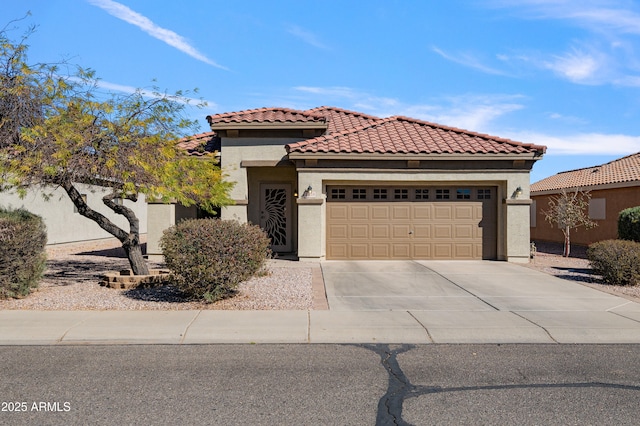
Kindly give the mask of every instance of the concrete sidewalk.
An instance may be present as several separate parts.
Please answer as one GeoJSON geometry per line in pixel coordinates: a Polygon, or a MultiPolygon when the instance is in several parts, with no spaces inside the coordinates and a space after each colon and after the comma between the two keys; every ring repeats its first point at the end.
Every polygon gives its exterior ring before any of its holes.
{"type": "Polygon", "coordinates": [[[225,311],[217,310],[181,311],[0,311],[0,345],[133,344],[310,343],[603,343],[640,343],[640,304],[536,271],[503,262],[421,262],[399,263],[322,263],[330,310],[292,311],[225,311]]]}

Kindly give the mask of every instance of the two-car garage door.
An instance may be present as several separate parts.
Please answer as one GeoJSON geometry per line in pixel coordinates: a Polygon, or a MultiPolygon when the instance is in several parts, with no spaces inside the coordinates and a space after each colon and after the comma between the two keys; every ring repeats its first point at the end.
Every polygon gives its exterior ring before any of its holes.
{"type": "Polygon", "coordinates": [[[496,187],[381,187],[329,186],[327,190],[327,259],[494,259],[496,255],[496,187]]]}

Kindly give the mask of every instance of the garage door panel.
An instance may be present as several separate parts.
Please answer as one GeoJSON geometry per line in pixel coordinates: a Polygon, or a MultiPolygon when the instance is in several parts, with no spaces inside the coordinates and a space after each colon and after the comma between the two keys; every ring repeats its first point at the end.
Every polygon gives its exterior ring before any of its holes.
{"type": "Polygon", "coordinates": [[[431,225],[425,224],[420,224],[416,225],[412,226],[414,240],[426,239],[431,238],[431,225]]]}
{"type": "Polygon", "coordinates": [[[409,259],[411,258],[410,253],[411,255],[410,245],[409,243],[403,244],[394,243],[393,245],[392,243],[392,252],[393,258],[398,259],[409,259]]]}
{"type": "Polygon", "coordinates": [[[452,244],[447,244],[433,243],[433,259],[452,259],[453,255],[452,244]]]}
{"type": "Polygon", "coordinates": [[[433,237],[436,239],[451,239],[453,234],[452,230],[453,226],[452,224],[434,224],[433,227],[433,237]]]}
{"type": "Polygon", "coordinates": [[[328,214],[327,216],[330,221],[339,220],[344,220],[348,219],[349,206],[345,204],[332,204],[330,209],[328,209],[328,214]]]}
{"type": "Polygon", "coordinates": [[[327,200],[327,259],[494,259],[496,254],[497,204],[494,197],[490,200],[447,200],[421,199],[413,201],[399,200],[395,201],[385,200],[327,200]]]}
{"type": "Polygon", "coordinates": [[[355,259],[369,259],[369,245],[365,243],[351,243],[348,245],[349,249],[349,254],[350,258],[355,259]]]}
{"type": "Polygon", "coordinates": [[[474,206],[468,205],[459,205],[454,207],[454,220],[470,220],[474,219],[474,206]]]}
{"type": "Polygon", "coordinates": [[[376,220],[381,220],[390,221],[390,207],[386,205],[371,205],[370,208],[371,219],[376,220]]]}
{"type": "Polygon", "coordinates": [[[348,237],[348,230],[349,226],[346,224],[330,224],[327,229],[327,237],[331,240],[335,240],[344,239],[348,237]]]}
{"type": "Polygon", "coordinates": [[[390,225],[388,224],[372,224],[370,225],[371,229],[371,238],[374,239],[388,239],[390,236],[390,225]]]}
{"type": "Polygon", "coordinates": [[[445,204],[439,205],[441,204],[435,204],[433,208],[434,208],[434,214],[433,219],[440,221],[446,220],[444,221],[449,221],[453,220],[453,209],[451,205],[445,204]]]}
{"type": "Polygon", "coordinates": [[[411,217],[411,205],[392,205],[391,208],[392,213],[391,217],[393,221],[405,220],[409,220],[411,217]]]}
{"type": "Polygon", "coordinates": [[[397,240],[407,240],[410,238],[411,224],[391,224],[392,230],[392,239],[397,240]]]}
{"type": "Polygon", "coordinates": [[[429,220],[432,215],[432,205],[427,203],[417,203],[413,205],[412,211],[413,215],[412,218],[416,220],[429,220]]]}
{"type": "Polygon", "coordinates": [[[369,225],[365,223],[366,224],[354,224],[349,227],[350,232],[349,233],[350,238],[357,239],[369,239],[369,225]]]}
{"type": "Polygon", "coordinates": [[[454,239],[469,239],[469,240],[474,238],[474,229],[475,227],[471,224],[454,224],[454,239]]]}
{"type": "Polygon", "coordinates": [[[369,220],[369,209],[367,205],[356,204],[349,206],[349,218],[352,220],[369,220]]]}
{"type": "Polygon", "coordinates": [[[389,259],[391,256],[390,249],[390,245],[387,243],[381,244],[377,243],[373,243],[371,246],[371,257],[374,259],[389,259]]]}

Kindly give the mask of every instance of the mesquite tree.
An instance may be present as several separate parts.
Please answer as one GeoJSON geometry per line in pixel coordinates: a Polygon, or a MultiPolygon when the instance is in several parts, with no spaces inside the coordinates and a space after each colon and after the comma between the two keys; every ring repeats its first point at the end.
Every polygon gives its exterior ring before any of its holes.
{"type": "Polygon", "coordinates": [[[176,142],[185,135],[193,134],[195,123],[183,116],[188,102],[182,94],[168,95],[155,90],[151,93],[140,90],[124,95],[99,93],[99,82],[92,71],[78,69],[62,77],[58,66],[48,65],[28,65],[25,37],[16,43],[9,40],[6,30],[0,30],[0,190],[14,190],[21,194],[34,187],[61,187],[68,195],[80,214],[92,220],[120,241],[135,275],[148,274],[148,268],[141,252],[139,221],[134,212],[118,200],[126,199],[136,201],[139,195],[166,202],[178,202],[187,206],[196,204],[210,212],[217,206],[229,204],[228,192],[233,184],[226,182],[214,156],[191,157],[177,149],[176,142]],[[110,189],[102,201],[111,210],[127,219],[130,229],[123,229],[87,204],[77,188],[79,183],[98,185],[110,189]]]}
{"type": "Polygon", "coordinates": [[[564,238],[564,243],[563,256],[567,258],[570,254],[570,235],[571,231],[584,226],[587,230],[598,225],[589,218],[588,212],[589,202],[591,198],[589,192],[584,192],[575,187],[575,191],[568,191],[564,188],[558,196],[552,196],[549,201],[547,210],[543,211],[545,218],[550,224],[555,225],[563,232],[564,238]]]}

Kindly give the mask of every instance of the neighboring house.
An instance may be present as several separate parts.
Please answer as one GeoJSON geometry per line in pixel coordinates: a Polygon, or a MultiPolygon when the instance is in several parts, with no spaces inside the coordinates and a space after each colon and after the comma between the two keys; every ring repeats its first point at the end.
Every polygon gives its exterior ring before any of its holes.
{"type": "MultiPolygon", "coordinates": [[[[304,111],[281,108],[264,108],[207,116],[212,133],[197,136],[198,143],[189,141],[183,148],[193,150],[204,143],[219,143],[222,167],[235,186],[231,194],[236,204],[222,209],[221,218],[259,224],[271,237],[273,251],[294,254],[301,260],[346,259],[496,259],[517,262],[529,262],[529,173],[534,163],[542,157],[546,148],[403,117],[380,118],[332,107],[321,107],[304,111]]],[[[173,205],[149,204],[148,253],[153,256],[161,254],[158,244],[162,231],[184,215],[195,216],[173,205]]]]}
{"type": "Polygon", "coordinates": [[[563,242],[564,238],[561,230],[547,222],[543,212],[549,208],[548,204],[551,197],[556,196],[564,189],[568,192],[577,190],[588,191],[591,197],[588,216],[597,223],[596,227],[589,229],[580,228],[571,234],[571,242],[580,245],[588,245],[594,242],[617,238],[617,223],[619,212],[630,207],[640,206],[640,152],[601,165],[569,171],[562,172],[537,182],[531,185],[531,197],[533,201],[531,208],[531,240],[563,242]]]}
{"type": "MultiPolygon", "coordinates": [[[[20,198],[17,194],[9,192],[0,192],[0,206],[13,209],[22,208],[43,217],[47,230],[47,245],[112,238],[113,236],[99,227],[95,222],[80,215],[64,190],[60,188],[51,188],[46,190],[35,189],[28,192],[24,198],[20,198]],[[48,200],[43,199],[43,194],[48,195],[48,200]]],[[[122,229],[129,230],[129,225],[124,217],[115,213],[102,203],[102,198],[111,189],[94,185],[78,184],[77,188],[86,199],[89,206],[107,217],[122,229]]],[[[141,195],[136,203],[124,199],[124,204],[134,210],[140,222],[140,233],[144,235],[147,231],[147,208],[144,195],[141,195]]]]}

